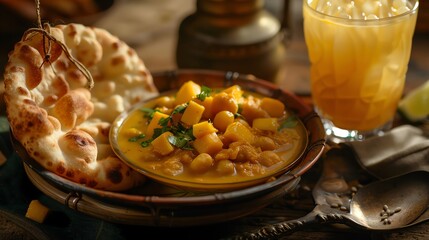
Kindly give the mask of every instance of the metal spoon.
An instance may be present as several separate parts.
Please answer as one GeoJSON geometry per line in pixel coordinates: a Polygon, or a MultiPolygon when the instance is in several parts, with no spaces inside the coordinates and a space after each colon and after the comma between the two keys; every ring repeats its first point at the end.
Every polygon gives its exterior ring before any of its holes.
{"type": "Polygon", "coordinates": [[[236,237],[236,239],[264,239],[277,237],[284,234],[288,234],[310,224],[340,223],[366,230],[389,230],[407,227],[429,219],[429,172],[423,171],[412,172],[399,176],[383,180],[372,182],[364,186],[360,186],[357,181],[360,167],[354,162],[347,160],[350,156],[345,156],[342,150],[331,149],[329,154],[324,158],[324,166],[322,175],[313,189],[313,195],[316,205],[314,209],[306,215],[297,219],[274,224],[262,228],[257,231],[236,237]]]}

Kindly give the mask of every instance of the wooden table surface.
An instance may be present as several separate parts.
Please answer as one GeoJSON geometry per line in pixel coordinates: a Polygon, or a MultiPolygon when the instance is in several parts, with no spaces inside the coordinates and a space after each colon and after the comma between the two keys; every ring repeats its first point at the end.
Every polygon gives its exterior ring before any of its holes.
{"type": "MultiPolygon", "coordinates": [[[[194,10],[194,0],[134,1],[130,0],[120,2],[104,16],[94,23],[95,26],[102,27],[124,39],[135,48],[147,66],[152,72],[175,69],[174,53],[176,40],[177,27],[180,20],[194,10]],[[134,24],[129,23],[134,20],[134,24]]],[[[147,227],[131,228],[129,232],[154,233],[161,237],[174,236],[185,236],[189,239],[198,239],[204,232],[212,233],[216,236],[224,237],[230,234],[247,231],[266,224],[293,219],[303,216],[313,209],[314,203],[311,194],[311,188],[317,179],[317,165],[311,173],[305,173],[297,190],[256,213],[250,215],[228,223],[208,226],[203,226],[193,229],[163,229],[147,227]]],[[[287,54],[284,65],[276,83],[288,90],[304,96],[304,100],[309,100],[309,64],[302,32],[301,0],[291,0],[292,38],[287,43],[287,54]]],[[[310,239],[314,240],[329,239],[384,239],[388,240],[405,239],[429,239],[429,223],[425,223],[405,229],[378,233],[352,229],[342,225],[325,225],[309,227],[286,236],[279,239],[310,239]]],[[[429,79],[429,34],[424,32],[416,32],[414,39],[412,52],[404,95],[429,79]]],[[[7,52],[9,46],[2,45],[1,53],[7,52]]],[[[0,115],[4,113],[4,105],[0,109],[0,115]]],[[[3,84],[0,84],[0,95],[3,90],[3,84]]],[[[4,104],[1,99],[0,105],[4,104]]]]}

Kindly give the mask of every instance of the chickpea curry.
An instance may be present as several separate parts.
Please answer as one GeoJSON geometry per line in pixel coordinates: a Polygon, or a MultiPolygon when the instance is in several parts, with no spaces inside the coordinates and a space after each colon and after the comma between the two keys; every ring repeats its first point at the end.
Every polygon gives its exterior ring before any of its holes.
{"type": "Polygon", "coordinates": [[[243,90],[239,85],[221,89],[212,89],[188,80],[177,92],[162,95],[145,103],[141,107],[130,112],[118,131],[117,141],[120,150],[127,160],[129,164],[142,171],[169,178],[173,178],[178,181],[206,183],[229,183],[245,181],[269,176],[283,169],[287,169],[302,153],[307,142],[306,130],[300,121],[279,100],[243,90]]]}

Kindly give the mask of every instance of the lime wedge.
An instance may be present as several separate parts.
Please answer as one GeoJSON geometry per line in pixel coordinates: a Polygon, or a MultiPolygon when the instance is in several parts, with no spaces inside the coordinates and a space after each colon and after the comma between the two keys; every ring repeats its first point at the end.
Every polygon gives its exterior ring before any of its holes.
{"type": "Polygon", "coordinates": [[[409,121],[415,122],[423,120],[429,116],[429,79],[424,84],[409,92],[399,103],[398,108],[399,112],[403,114],[409,121]]]}

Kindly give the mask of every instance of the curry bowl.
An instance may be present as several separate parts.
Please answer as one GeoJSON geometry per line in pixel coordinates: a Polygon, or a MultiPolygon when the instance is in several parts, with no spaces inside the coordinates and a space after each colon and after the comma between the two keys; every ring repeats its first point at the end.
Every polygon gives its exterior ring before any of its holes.
{"type": "Polygon", "coordinates": [[[109,138],[112,148],[121,160],[134,169],[149,178],[160,183],[186,191],[225,192],[249,187],[273,181],[284,174],[298,171],[295,176],[299,176],[304,172],[319,158],[324,144],[324,131],[319,117],[296,96],[269,82],[256,78],[251,75],[243,75],[232,72],[221,72],[206,70],[180,70],[163,73],[163,77],[154,75],[160,95],[135,105],[132,109],[119,115],[112,125],[109,138]],[[306,166],[301,169],[303,161],[306,166]]]}
{"type": "Polygon", "coordinates": [[[279,176],[267,182],[230,191],[217,192],[187,191],[154,181],[148,180],[142,185],[123,192],[115,192],[93,188],[73,182],[47,170],[28,155],[24,147],[10,135],[12,144],[20,159],[22,159],[25,171],[31,182],[45,194],[59,203],[74,211],[115,223],[131,225],[177,227],[197,226],[223,222],[239,218],[253,213],[272,203],[295,189],[299,183],[303,174],[309,171],[321,156],[325,148],[325,132],[319,116],[297,96],[287,91],[283,90],[271,83],[259,80],[252,76],[229,72],[222,72],[207,70],[171,70],[152,73],[154,81],[160,92],[164,93],[180,88],[182,84],[191,79],[197,80],[199,84],[209,85],[216,89],[238,84],[247,90],[276,98],[285,103],[286,108],[292,111],[304,126],[307,137],[307,144],[302,154],[291,167],[279,176]]]}

